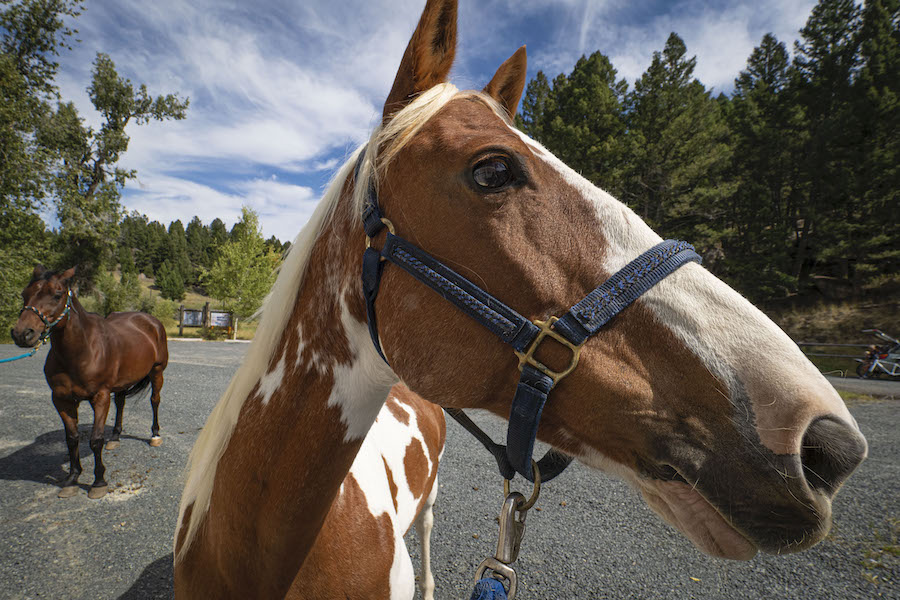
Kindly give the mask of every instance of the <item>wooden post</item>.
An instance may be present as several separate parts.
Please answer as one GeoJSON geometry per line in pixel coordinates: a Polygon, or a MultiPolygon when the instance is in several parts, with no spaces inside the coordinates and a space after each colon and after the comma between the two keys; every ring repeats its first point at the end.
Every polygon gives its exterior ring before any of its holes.
{"type": "Polygon", "coordinates": [[[179,337],[183,337],[184,317],[184,305],[181,303],[179,311],[179,337]]]}
{"type": "Polygon", "coordinates": [[[210,324],[210,311],[209,309],[210,305],[208,300],[203,307],[202,320],[202,327],[209,328],[210,324]]]}
{"type": "Polygon", "coordinates": [[[236,340],[237,336],[238,318],[232,311],[231,316],[231,318],[233,326],[233,340],[236,340]]]}

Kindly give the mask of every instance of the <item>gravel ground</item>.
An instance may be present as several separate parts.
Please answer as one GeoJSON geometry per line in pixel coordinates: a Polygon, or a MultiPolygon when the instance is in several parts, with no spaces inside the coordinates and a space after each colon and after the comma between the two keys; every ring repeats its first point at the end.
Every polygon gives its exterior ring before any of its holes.
{"type": "MultiPolygon", "coordinates": [[[[171,598],[172,590],[171,546],[186,458],[200,427],[247,349],[247,344],[172,342],[160,413],[164,444],[158,448],[148,447],[151,413],[147,399],[129,401],[121,447],[105,453],[111,492],[100,501],[89,501],[85,492],[92,479],[92,458],[87,443],[92,416],[89,406],[82,406],[83,493],[66,500],[57,500],[55,481],[63,476],[67,458],[61,424],[52,407],[42,371],[46,348],[30,359],[0,365],[0,598],[131,599],[171,598]]],[[[703,557],[679,534],[662,523],[626,485],[577,464],[544,489],[536,509],[529,513],[527,534],[517,566],[521,600],[563,598],[851,599],[900,597],[900,557],[896,556],[900,523],[900,436],[897,425],[899,401],[885,400],[850,407],[870,443],[870,457],[843,489],[835,505],[835,528],[831,537],[806,553],[784,557],[760,556],[744,564],[703,557]]],[[[438,599],[468,598],[475,565],[494,551],[502,492],[492,459],[452,421],[448,425],[448,444],[441,470],[432,552],[438,599]]],[[[499,439],[502,433],[499,421],[488,417],[477,418],[499,439]]],[[[0,345],[0,359],[21,353],[18,348],[0,345]]],[[[412,533],[408,541],[416,562],[418,545],[412,533]]]]}

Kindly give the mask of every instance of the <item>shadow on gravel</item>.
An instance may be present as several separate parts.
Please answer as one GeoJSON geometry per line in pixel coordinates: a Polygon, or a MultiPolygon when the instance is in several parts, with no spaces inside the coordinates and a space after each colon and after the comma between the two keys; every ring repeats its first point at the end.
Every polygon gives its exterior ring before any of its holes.
{"type": "Polygon", "coordinates": [[[119,600],[146,600],[169,599],[174,596],[173,576],[173,555],[171,553],[154,561],[146,567],[140,576],[128,590],[117,599],[119,600]]]}
{"type": "MultiPolygon", "coordinates": [[[[60,428],[40,435],[30,444],[0,459],[0,480],[31,481],[41,483],[54,483],[62,481],[68,473],[69,458],[62,426],[60,428]]],[[[79,453],[82,460],[90,456],[93,463],[93,456],[89,446],[92,424],[81,424],[79,428],[79,453]]],[[[121,439],[131,438],[147,443],[150,439],[129,436],[123,433],[121,439]]],[[[112,427],[107,425],[105,432],[106,440],[111,436],[112,427]]],[[[85,470],[88,478],[92,477],[92,467],[85,470]]],[[[111,466],[104,457],[104,462],[111,466]]]]}

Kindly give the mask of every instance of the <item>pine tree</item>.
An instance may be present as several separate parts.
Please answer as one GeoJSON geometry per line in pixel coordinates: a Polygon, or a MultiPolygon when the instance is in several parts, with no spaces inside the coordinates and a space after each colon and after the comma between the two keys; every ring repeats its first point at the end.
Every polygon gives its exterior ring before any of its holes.
{"type": "Polygon", "coordinates": [[[655,52],[650,67],[635,84],[634,91],[628,96],[629,108],[627,118],[629,149],[631,157],[622,198],[664,235],[690,238],[703,252],[717,246],[724,206],[724,199],[733,191],[722,175],[730,160],[727,129],[718,103],[693,76],[697,58],[687,58],[685,44],[677,34],[671,33],[662,52],[655,52]]]}
{"type": "Polygon", "coordinates": [[[541,141],[545,140],[544,126],[548,116],[552,111],[548,104],[551,93],[550,84],[542,71],[538,71],[534,78],[529,82],[522,100],[520,113],[516,117],[517,126],[523,131],[536,140],[541,141]]]}
{"type": "Polygon", "coordinates": [[[219,250],[228,240],[228,231],[223,221],[219,218],[215,218],[210,224],[210,232],[207,249],[207,254],[211,263],[214,263],[218,255],[219,250]]]}
{"type": "Polygon", "coordinates": [[[157,272],[156,285],[160,290],[161,297],[176,301],[181,301],[185,296],[185,283],[177,267],[173,265],[166,259],[160,266],[157,272]]]}
{"type": "Polygon", "coordinates": [[[582,56],[568,76],[561,74],[554,79],[552,89],[541,71],[529,84],[524,98],[520,126],[525,132],[543,144],[564,162],[597,185],[616,192],[620,187],[623,156],[622,140],[625,130],[623,111],[623,100],[628,86],[624,80],[616,81],[616,71],[606,56],[596,51],[589,57],[582,56]]]}
{"type": "Polygon", "coordinates": [[[168,229],[166,238],[168,250],[168,254],[167,258],[172,268],[176,270],[184,283],[191,281],[193,275],[193,271],[189,257],[185,231],[180,219],[171,222],[168,229]]]}
{"type": "Polygon", "coordinates": [[[752,298],[782,297],[794,289],[788,243],[794,226],[792,199],[796,189],[793,165],[797,163],[802,145],[802,118],[792,104],[790,90],[790,64],[786,47],[771,34],[766,34],[748,59],[747,66],[735,80],[735,90],[727,113],[734,147],[732,172],[737,188],[729,201],[728,229],[725,235],[725,265],[721,274],[752,298]]]}
{"type": "Polygon", "coordinates": [[[190,259],[192,267],[191,283],[199,283],[199,275],[203,269],[207,269],[212,266],[209,258],[208,249],[210,241],[210,232],[208,227],[204,225],[198,216],[194,216],[185,231],[188,255],[190,259]]]}
{"type": "Polygon", "coordinates": [[[798,205],[795,234],[796,242],[793,270],[800,289],[806,287],[814,266],[819,272],[847,279],[854,277],[851,266],[856,260],[856,246],[866,232],[859,227],[859,205],[851,195],[854,178],[854,149],[859,143],[860,126],[851,104],[852,81],[859,66],[857,31],[860,25],[860,9],[852,0],[821,0],[813,9],[795,47],[793,85],[807,121],[804,160],[799,166],[801,182],[807,189],[798,205]]]}
{"type": "Polygon", "coordinates": [[[868,0],[863,11],[860,33],[860,52],[861,66],[853,88],[853,110],[859,120],[861,141],[855,162],[856,184],[853,194],[861,200],[860,222],[866,232],[859,239],[857,270],[864,286],[874,288],[889,286],[896,290],[900,281],[900,226],[897,218],[885,218],[895,213],[900,201],[900,0],[868,0]]]}

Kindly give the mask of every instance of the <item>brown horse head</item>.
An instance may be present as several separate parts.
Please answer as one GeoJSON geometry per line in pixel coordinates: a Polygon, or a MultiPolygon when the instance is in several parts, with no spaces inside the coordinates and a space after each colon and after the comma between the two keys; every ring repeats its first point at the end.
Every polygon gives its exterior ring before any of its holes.
{"type": "Polygon", "coordinates": [[[60,273],[49,271],[40,264],[34,268],[31,280],[22,292],[23,307],[18,320],[10,332],[15,343],[21,347],[32,347],[49,334],[49,329],[62,318],[67,308],[70,281],[76,272],[74,267],[60,273]]]}
{"type": "MultiPolygon", "coordinates": [[[[578,367],[553,390],[543,414],[539,437],[589,465],[621,475],[637,487],[649,505],[708,554],[745,560],[760,550],[779,553],[805,549],[823,539],[830,527],[832,497],[867,453],[866,442],[840,397],[785,333],[736,292],[698,264],[687,264],[650,290],[583,345],[578,367]]],[[[384,123],[370,141],[356,188],[357,210],[369,181],[375,179],[382,211],[401,235],[530,319],[558,316],[661,238],[627,207],[580,176],[511,124],[526,78],[524,47],[503,64],[483,92],[461,92],[444,82],[453,61],[456,42],[456,0],[429,0],[404,56],[384,110],[384,123]]],[[[506,417],[519,374],[514,353],[493,335],[398,267],[386,266],[376,306],[380,338],[390,367],[413,391],[443,406],[484,408],[506,417]]],[[[562,370],[570,351],[549,344],[541,346],[541,360],[562,370]]]]}

